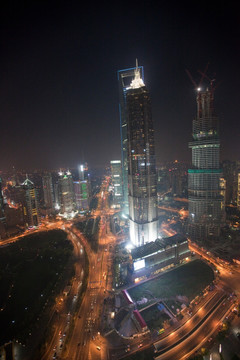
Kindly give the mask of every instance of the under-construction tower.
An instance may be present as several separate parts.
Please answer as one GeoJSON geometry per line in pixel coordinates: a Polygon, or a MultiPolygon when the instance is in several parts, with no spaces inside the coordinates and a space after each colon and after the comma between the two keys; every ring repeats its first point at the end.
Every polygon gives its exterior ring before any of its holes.
{"type": "Polygon", "coordinates": [[[189,210],[188,234],[191,240],[203,241],[211,238],[215,238],[219,236],[222,216],[222,199],[220,186],[221,170],[219,165],[220,151],[219,124],[218,118],[215,116],[213,107],[214,93],[213,80],[209,89],[204,90],[197,88],[197,116],[193,121],[192,134],[193,140],[188,144],[192,151],[192,168],[188,170],[188,188],[189,210]]]}

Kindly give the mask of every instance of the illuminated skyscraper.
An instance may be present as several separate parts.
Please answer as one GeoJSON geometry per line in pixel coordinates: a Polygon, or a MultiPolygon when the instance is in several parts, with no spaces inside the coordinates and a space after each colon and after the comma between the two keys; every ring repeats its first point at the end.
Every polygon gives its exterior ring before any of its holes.
{"type": "Polygon", "coordinates": [[[30,181],[28,177],[25,178],[27,179],[23,182],[22,187],[25,193],[23,207],[24,216],[26,220],[26,225],[27,227],[38,226],[40,222],[38,206],[37,190],[35,189],[34,182],[30,181]]]}
{"type": "Polygon", "coordinates": [[[78,171],[79,169],[79,180],[82,181],[84,180],[84,165],[80,164],[82,165],[80,165],[78,171]]]}
{"type": "Polygon", "coordinates": [[[122,182],[122,175],[121,160],[112,160],[111,162],[110,160],[111,169],[111,173],[113,188],[114,191],[113,196],[113,203],[114,207],[121,207],[123,197],[122,182]]]}
{"type": "Polygon", "coordinates": [[[59,190],[60,214],[67,218],[71,218],[73,216],[75,209],[75,199],[73,185],[73,181],[71,173],[68,170],[64,175],[64,173],[60,171],[59,173],[58,190],[59,190]]]}
{"type": "Polygon", "coordinates": [[[155,159],[154,133],[151,109],[151,103],[149,93],[141,77],[140,70],[137,65],[134,74],[134,78],[126,90],[127,129],[128,161],[128,188],[130,232],[130,238],[132,243],[137,246],[142,245],[151,241],[155,241],[158,237],[158,222],[157,199],[157,179],[155,159]]]}
{"type": "Polygon", "coordinates": [[[80,213],[84,213],[89,210],[89,199],[88,188],[88,184],[87,180],[84,180],[80,181],[74,181],[73,183],[75,198],[76,206],[76,210],[80,212],[80,213]]]}
{"type": "Polygon", "coordinates": [[[197,117],[193,121],[192,135],[194,140],[189,143],[189,146],[192,150],[192,168],[188,170],[188,188],[189,210],[189,219],[188,230],[190,238],[194,240],[205,240],[210,238],[219,236],[220,232],[220,227],[222,216],[222,199],[220,185],[220,180],[222,171],[219,165],[220,149],[219,126],[218,119],[214,113],[213,102],[213,89],[204,91],[198,89],[197,98],[197,117]]]}
{"type": "MultiPolygon", "coordinates": [[[[123,193],[123,208],[126,214],[130,213],[129,212],[128,205],[128,143],[127,120],[126,96],[127,89],[129,88],[131,81],[135,78],[135,73],[136,67],[117,71],[119,72],[116,74],[118,75],[119,95],[119,107],[120,121],[121,143],[121,147],[122,169],[123,193]]],[[[140,75],[144,82],[144,72],[143,67],[138,67],[138,71],[140,72],[140,75]]]]}

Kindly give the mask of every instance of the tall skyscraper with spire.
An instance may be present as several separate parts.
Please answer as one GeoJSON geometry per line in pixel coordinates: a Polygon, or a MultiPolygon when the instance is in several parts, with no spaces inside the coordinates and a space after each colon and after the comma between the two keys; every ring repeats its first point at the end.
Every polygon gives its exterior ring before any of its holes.
{"type": "Polygon", "coordinates": [[[131,241],[135,246],[139,246],[149,242],[154,241],[158,238],[158,222],[157,199],[157,178],[155,160],[154,134],[150,96],[142,78],[140,70],[137,63],[134,72],[134,77],[126,91],[127,136],[128,158],[128,193],[129,207],[130,237],[131,241]]]}
{"type": "Polygon", "coordinates": [[[206,90],[197,89],[197,116],[193,121],[192,132],[193,140],[188,144],[192,151],[192,168],[188,170],[188,187],[189,213],[188,232],[190,239],[200,241],[218,237],[220,233],[220,228],[223,211],[222,207],[223,205],[221,193],[220,182],[222,171],[219,164],[220,160],[220,150],[219,123],[218,119],[214,112],[213,99],[214,101],[214,90],[211,82],[211,88],[206,90]]]}
{"type": "MultiPolygon", "coordinates": [[[[127,113],[126,96],[127,90],[135,76],[136,67],[126,69],[122,70],[119,70],[117,74],[118,78],[119,92],[119,106],[120,122],[121,144],[121,151],[122,169],[123,195],[122,206],[125,213],[129,215],[128,194],[128,143],[127,120],[127,113]]],[[[142,78],[144,82],[144,70],[141,65],[138,69],[142,78]]]]}

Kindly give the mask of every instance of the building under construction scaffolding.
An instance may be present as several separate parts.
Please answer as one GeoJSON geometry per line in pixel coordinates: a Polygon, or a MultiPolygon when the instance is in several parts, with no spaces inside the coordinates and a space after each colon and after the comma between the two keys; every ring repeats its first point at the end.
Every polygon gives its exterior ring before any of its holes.
{"type": "Polygon", "coordinates": [[[223,209],[222,208],[223,204],[221,195],[220,180],[222,173],[219,164],[220,150],[219,123],[218,118],[214,115],[213,100],[214,90],[211,82],[211,88],[204,91],[197,89],[197,115],[193,122],[192,134],[193,140],[188,144],[192,151],[192,168],[188,170],[188,187],[189,209],[188,236],[193,240],[202,241],[212,238],[219,237],[223,209]]]}

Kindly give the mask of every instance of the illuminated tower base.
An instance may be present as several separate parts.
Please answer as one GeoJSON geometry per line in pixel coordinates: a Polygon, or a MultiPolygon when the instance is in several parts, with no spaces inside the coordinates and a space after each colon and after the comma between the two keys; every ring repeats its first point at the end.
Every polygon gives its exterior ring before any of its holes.
{"type": "Polygon", "coordinates": [[[130,220],[130,238],[133,245],[137,246],[137,247],[145,244],[149,242],[154,241],[158,238],[158,220],[157,220],[143,224],[144,223],[137,223],[132,220],[130,220]]]}

